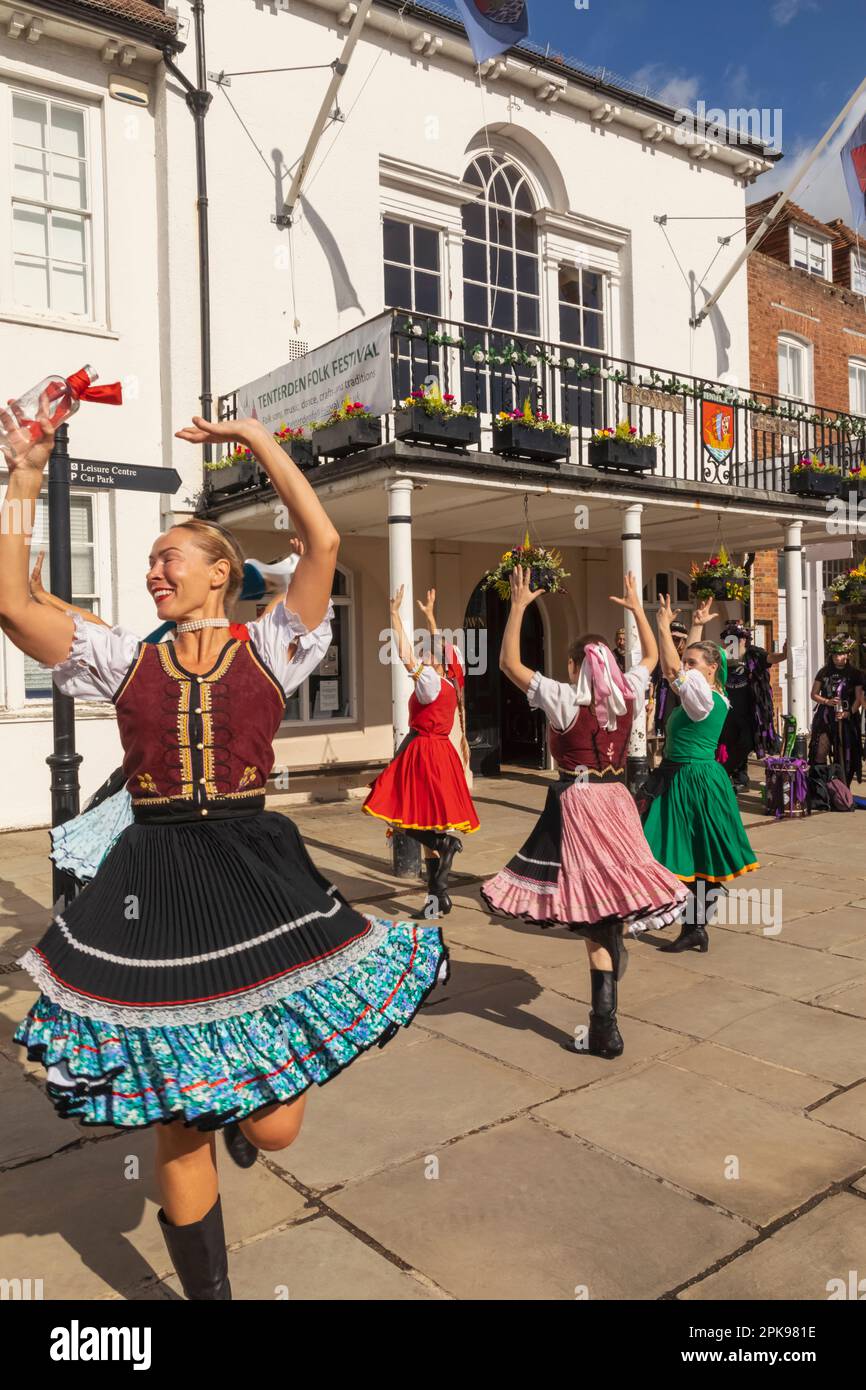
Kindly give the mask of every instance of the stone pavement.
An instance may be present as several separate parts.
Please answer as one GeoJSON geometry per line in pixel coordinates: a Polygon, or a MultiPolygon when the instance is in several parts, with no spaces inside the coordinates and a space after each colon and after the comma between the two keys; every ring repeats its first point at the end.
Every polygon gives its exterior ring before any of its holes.
{"type": "MultiPolygon", "coordinates": [[[[233,1285],[237,1298],[348,1299],[827,1299],[829,1280],[866,1280],[866,815],[831,815],[775,824],[749,813],[749,830],[763,867],[741,886],[764,891],[713,933],[708,955],[661,956],[650,942],[633,942],[619,1005],[626,1055],[610,1063],[574,1051],[574,1030],[587,1021],[588,979],[584,947],[566,934],[493,921],[479,900],[478,881],[502,866],[529,830],[545,796],[545,777],[527,772],[475,787],[483,827],[457,860],[455,910],[444,922],[452,959],[452,981],[436,990],[414,1025],[312,1096],[297,1144],[242,1173],[219,1153],[233,1285]]],[[[41,1092],[41,1068],[25,1064],[10,1035],[32,999],[30,978],[14,968],[14,958],[42,932],[50,897],[45,831],[0,835],[0,1278],[42,1278],[45,1299],[175,1298],[178,1289],[155,1222],[157,1199],[151,1169],[152,1135],[87,1130],[57,1119],[41,1092]]],[[[396,918],[420,903],[420,890],[390,876],[382,827],[350,803],[293,810],[312,856],[358,907],[396,918]]]]}

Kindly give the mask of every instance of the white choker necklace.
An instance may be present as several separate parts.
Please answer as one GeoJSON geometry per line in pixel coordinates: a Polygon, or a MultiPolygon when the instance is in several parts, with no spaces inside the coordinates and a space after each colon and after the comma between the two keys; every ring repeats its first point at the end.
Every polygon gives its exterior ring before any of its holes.
{"type": "Polygon", "coordinates": [[[192,632],[204,629],[229,627],[230,623],[228,618],[223,617],[221,618],[205,618],[185,621],[177,624],[176,630],[177,634],[192,632]]]}

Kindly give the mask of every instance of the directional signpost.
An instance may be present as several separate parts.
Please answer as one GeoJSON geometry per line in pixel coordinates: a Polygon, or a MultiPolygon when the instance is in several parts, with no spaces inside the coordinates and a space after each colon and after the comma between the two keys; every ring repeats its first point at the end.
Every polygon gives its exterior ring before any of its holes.
{"type": "MultiPolygon", "coordinates": [[[[64,423],[56,432],[48,473],[48,531],[51,591],[68,604],[72,601],[71,570],[70,486],[99,489],[143,491],[174,494],[180,486],[180,476],[174,469],[75,459],[70,459],[68,451],[68,426],[64,423]]],[[[52,827],[61,824],[79,814],[79,792],[78,769],[82,759],[75,749],[74,700],[53,687],[53,752],[47,759],[51,772],[52,827]]],[[[55,866],[53,873],[54,902],[62,896],[67,903],[75,893],[74,880],[55,866]]]]}

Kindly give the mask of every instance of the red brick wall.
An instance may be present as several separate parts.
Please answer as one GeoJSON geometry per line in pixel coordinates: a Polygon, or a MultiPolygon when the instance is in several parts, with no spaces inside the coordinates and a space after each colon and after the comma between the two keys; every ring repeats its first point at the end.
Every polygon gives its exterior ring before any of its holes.
{"type": "Polygon", "coordinates": [[[778,335],[786,331],[812,344],[812,380],[811,403],[833,409],[849,410],[848,358],[866,356],[866,299],[843,288],[809,275],[758,251],[747,261],[748,275],[751,389],[771,393],[778,393],[778,335]],[[773,304],[784,304],[786,309],[775,308],[773,304]]]}
{"type": "MultiPolygon", "coordinates": [[[[763,624],[768,652],[779,648],[778,555],[776,549],[756,552],[752,569],[753,587],[753,622],[757,625],[763,624]]],[[[782,695],[779,680],[779,667],[771,667],[771,680],[776,708],[781,708],[782,695]]]]}

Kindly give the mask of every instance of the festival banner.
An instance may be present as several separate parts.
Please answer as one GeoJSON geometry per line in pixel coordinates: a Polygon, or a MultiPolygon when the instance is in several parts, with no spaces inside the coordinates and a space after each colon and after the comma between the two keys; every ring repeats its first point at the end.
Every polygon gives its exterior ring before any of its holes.
{"type": "Polygon", "coordinates": [[[527,38],[529,31],[527,0],[454,0],[463,20],[476,63],[480,64],[498,55],[527,38]]]}
{"type": "Polygon", "coordinates": [[[735,426],[734,409],[732,405],[706,399],[702,404],[702,436],[704,445],[717,461],[724,462],[733,451],[735,439],[735,426]]]}
{"type": "Polygon", "coordinates": [[[361,401],[373,415],[386,414],[394,406],[390,352],[392,314],[386,313],[239,388],[237,395],[238,418],[254,417],[275,431],[283,424],[295,428],[325,419],[333,408],[340,405],[347,396],[353,401],[361,401]]]}

